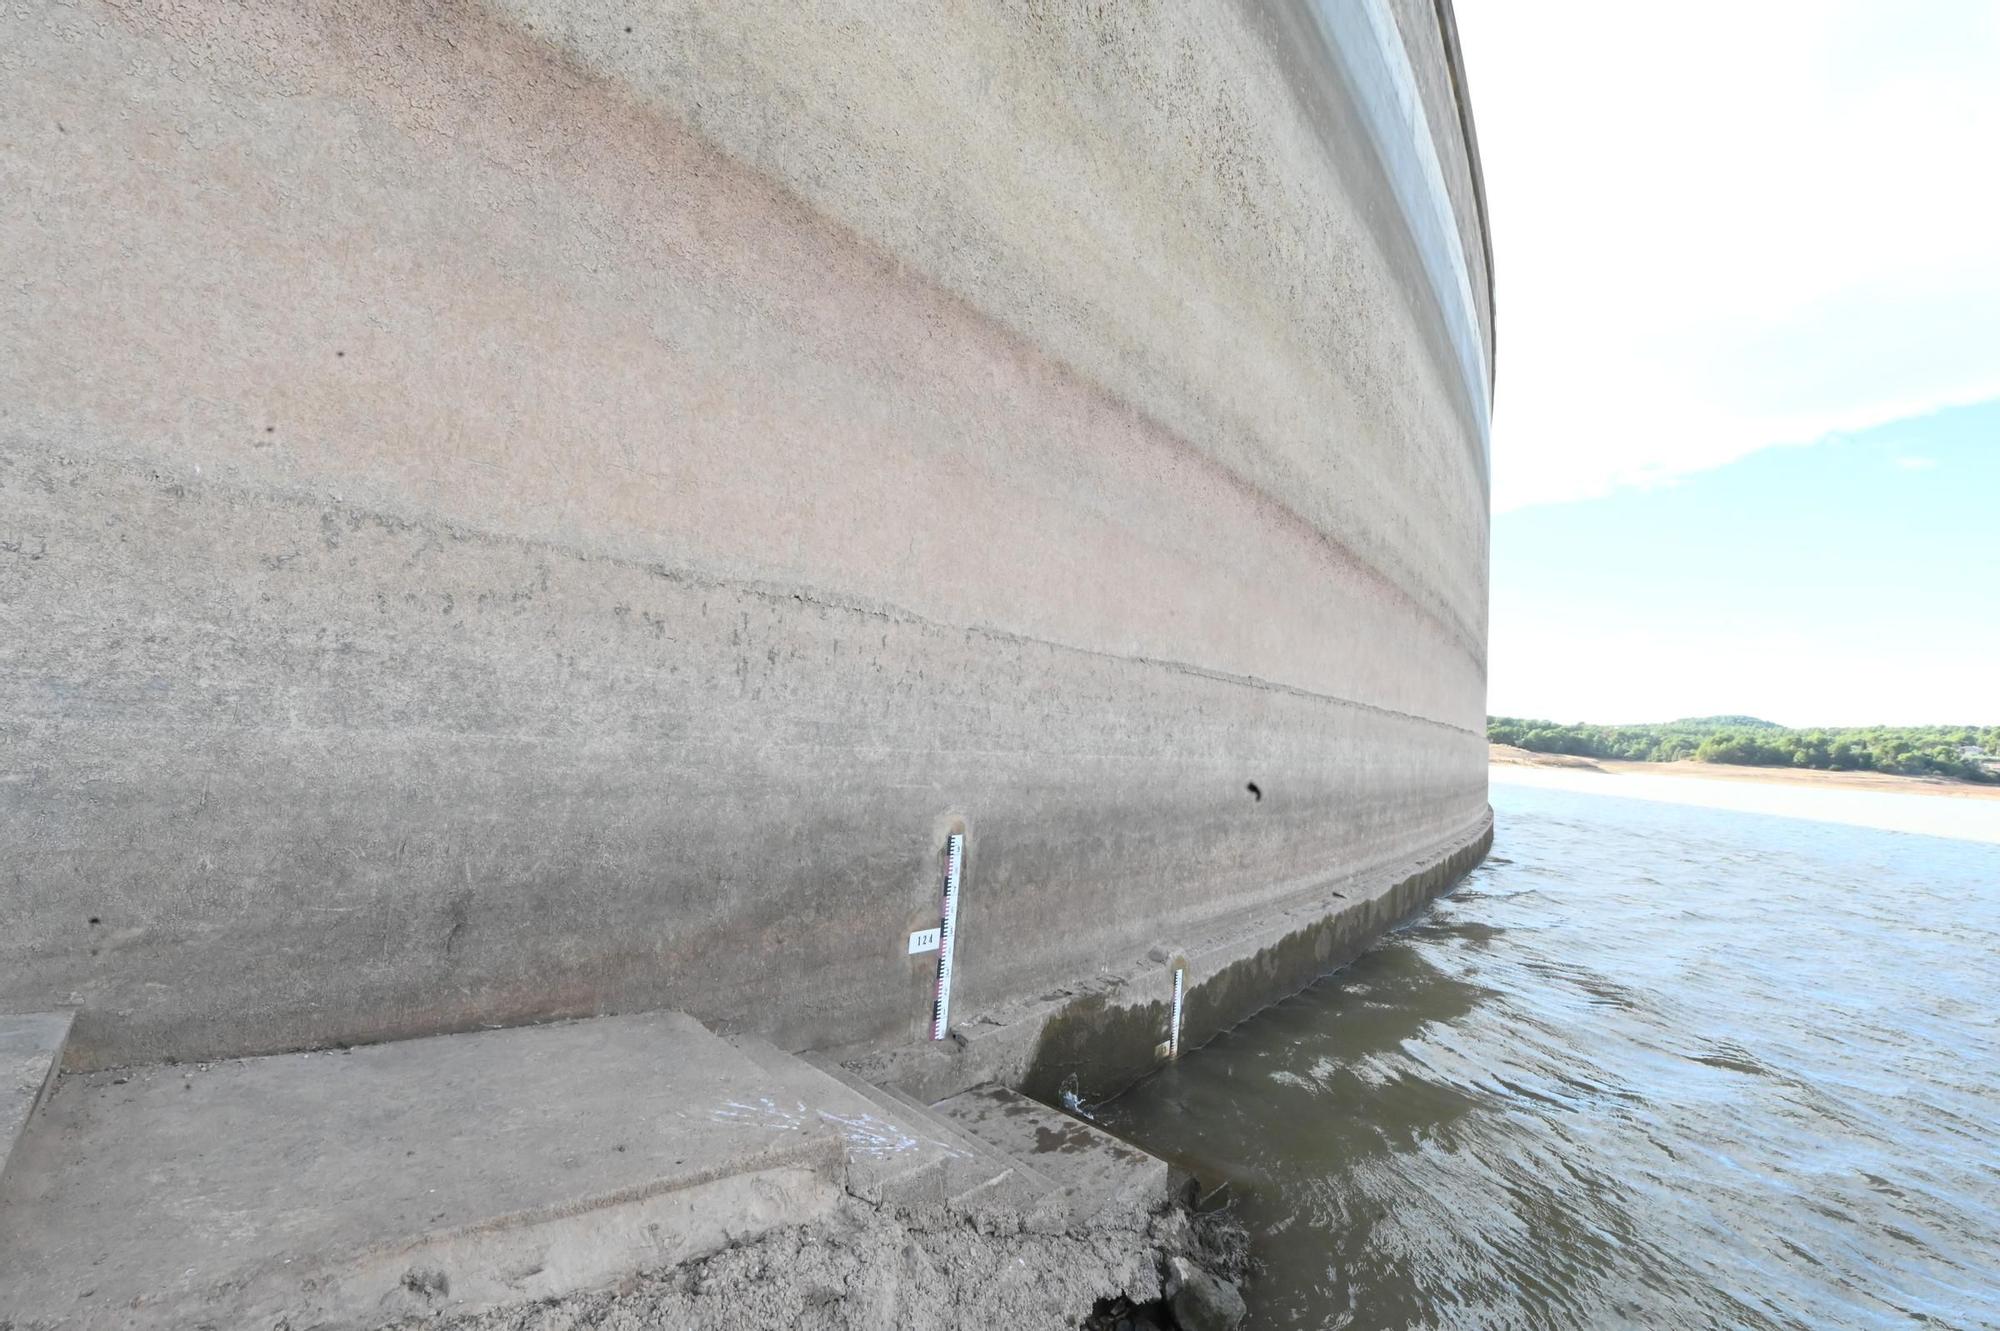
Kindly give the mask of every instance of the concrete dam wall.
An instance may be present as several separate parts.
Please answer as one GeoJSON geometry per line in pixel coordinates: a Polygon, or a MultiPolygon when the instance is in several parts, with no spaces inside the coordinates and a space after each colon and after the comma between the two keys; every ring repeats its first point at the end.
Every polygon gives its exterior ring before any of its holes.
{"type": "Polygon", "coordinates": [[[1448,14],[1425,0],[1108,4],[296,0],[21,3],[0,9],[0,1011],[76,1008],[72,1067],[269,1052],[585,1014],[672,1008],[794,1048],[895,1051],[926,1034],[937,956],[909,954],[910,931],[937,925],[944,837],[968,833],[953,1018],[970,1031],[1089,1002],[1152,1015],[1174,964],[1212,1025],[1279,995],[1443,886],[1484,848],[1490,291],[1477,169],[1448,14]]]}

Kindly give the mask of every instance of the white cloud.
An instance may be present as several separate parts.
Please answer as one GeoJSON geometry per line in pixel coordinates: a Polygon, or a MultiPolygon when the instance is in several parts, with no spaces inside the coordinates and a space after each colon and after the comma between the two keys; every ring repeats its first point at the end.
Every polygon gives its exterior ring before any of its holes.
{"type": "Polygon", "coordinates": [[[1496,509],[1588,497],[1716,466],[1765,446],[1803,442],[2000,394],[2000,172],[1992,168],[2000,124],[2000,1],[1765,0],[1640,6],[1589,0],[1460,0],[1458,10],[1490,198],[1498,287],[1499,357],[1494,442],[1496,509]]]}
{"type": "Polygon", "coordinates": [[[1895,459],[1895,465],[1901,469],[1911,471],[1931,470],[1937,466],[1936,460],[1931,458],[1912,456],[1902,456],[1895,459]]]}

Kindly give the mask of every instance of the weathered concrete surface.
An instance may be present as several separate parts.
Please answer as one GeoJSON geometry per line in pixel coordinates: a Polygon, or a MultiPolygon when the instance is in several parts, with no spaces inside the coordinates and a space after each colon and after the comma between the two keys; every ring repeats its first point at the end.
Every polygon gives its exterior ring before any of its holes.
{"type": "Polygon", "coordinates": [[[1170,1172],[1167,1163],[1075,1116],[1033,1100],[1003,1086],[991,1085],[968,1090],[933,1105],[932,1110],[1032,1166],[1057,1183],[1073,1225],[1087,1224],[1112,1215],[1149,1215],[1159,1210],[1169,1198],[1170,1172]]]}
{"type": "Polygon", "coordinates": [[[853,1056],[853,1073],[895,1086],[929,1103],[989,1082],[1019,1088],[1049,1103],[1102,1100],[1128,1087],[1167,1057],[1174,971],[1184,973],[1183,1054],[1352,960],[1391,928],[1452,887],[1490,848],[1493,822],[1489,813],[1450,838],[1401,861],[1378,865],[1205,931],[1161,931],[1152,946],[1123,965],[1044,993],[994,1005],[943,1042],[922,1041],[853,1056]]]}
{"type": "Polygon", "coordinates": [[[772,1078],[768,1099],[775,1110],[822,1123],[841,1139],[846,1162],[845,1186],[851,1195],[867,1203],[921,1213],[943,1208],[965,1184],[954,1185],[954,1173],[970,1162],[970,1153],[926,1115],[877,1093],[865,1083],[783,1052],[756,1036],[733,1037],[731,1044],[772,1078]]]}
{"type": "Polygon", "coordinates": [[[803,1225],[829,1215],[842,1198],[842,1140],[820,1119],[775,1108],[774,1078],[685,1016],[657,1014],[433,1038],[345,1051],[66,1077],[35,1123],[0,1188],[0,1320],[15,1328],[366,1327],[406,1314],[468,1310],[606,1286],[639,1270],[670,1266],[775,1227],[803,1225]]]}
{"type": "Polygon", "coordinates": [[[74,1014],[63,1013],[0,1014],[0,1179],[4,1176],[14,1145],[54,1081],[74,1014]]]}
{"type": "Polygon", "coordinates": [[[768,1099],[774,1112],[816,1119],[840,1136],[846,1156],[848,1193],[865,1202],[894,1209],[921,1229],[943,1228],[965,1219],[984,1229],[1028,1229],[1045,1234],[1117,1227],[1136,1233],[1171,1201],[1167,1163],[1072,1116],[998,1086],[985,1086],[928,1106],[891,1087],[877,1086],[830,1060],[790,1056],[755,1037],[738,1036],[731,1042],[773,1079],[768,1099]]]}
{"type": "MultiPolygon", "coordinates": [[[[936,846],[953,816],[973,832],[956,1010],[965,1019],[1123,964],[1156,940],[1207,937],[1448,841],[1485,809],[1486,403],[1467,393],[1415,251],[1344,91],[1276,39],[1258,6],[867,6],[766,0],[625,10],[581,0],[86,3],[0,6],[0,896],[0,1007],[78,1006],[73,1067],[318,1046],[559,1015],[677,1006],[797,1048],[894,1044],[920,1029],[928,980],[903,937],[934,918],[936,846]]],[[[1403,6],[1396,21],[1419,73],[1443,60],[1441,42],[1403,6]]]]}
{"type": "MultiPolygon", "coordinates": [[[[895,1087],[877,1085],[873,1093],[890,1105],[901,1105],[961,1150],[948,1178],[952,1212],[969,1217],[981,1228],[1019,1227],[1038,1233],[1067,1232],[1073,1219],[1059,1179],[1043,1172],[1024,1158],[971,1133],[924,1102],[895,1087]]],[[[862,1085],[875,1085],[816,1054],[831,1073],[862,1085]]]]}

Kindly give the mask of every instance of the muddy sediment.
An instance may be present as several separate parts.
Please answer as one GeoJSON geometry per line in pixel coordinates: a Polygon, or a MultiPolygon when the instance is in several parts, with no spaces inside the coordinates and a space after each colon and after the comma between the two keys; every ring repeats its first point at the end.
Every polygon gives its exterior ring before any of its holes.
{"type": "Polygon", "coordinates": [[[382,1331],[727,1331],[767,1327],[819,1331],[930,1331],[934,1328],[1005,1327],[1010,1331],[1131,1325],[1173,1328],[1170,1297],[1191,1265],[1226,1279],[1241,1278],[1246,1260],[1240,1230],[1227,1215],[1195,1216],[1179,1204],[1065,1232],[1040,1233],[983,1217],[918,1217],[852,1200],[831,1218],[771,1232],[700,1260],[630,1277],[616,1288],[447,1317],[411,1317],[386,1325],[382,1331]]]}

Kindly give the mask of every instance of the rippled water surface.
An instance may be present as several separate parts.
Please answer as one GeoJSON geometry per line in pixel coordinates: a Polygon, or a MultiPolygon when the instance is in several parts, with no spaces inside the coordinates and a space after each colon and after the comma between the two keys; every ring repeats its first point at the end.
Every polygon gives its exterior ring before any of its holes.
{"type": "Polygon", "coordinates": [[[1105,1125],[1229,1181],[1265,1265],[1246,1292],[1258,1327],[2000,1327],[2000,845],[1495,782],[1498,834],[1492,858],[1425,916],[1336,976],[1236,1029],[1095,1113],[1105,1125]]]}

